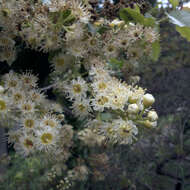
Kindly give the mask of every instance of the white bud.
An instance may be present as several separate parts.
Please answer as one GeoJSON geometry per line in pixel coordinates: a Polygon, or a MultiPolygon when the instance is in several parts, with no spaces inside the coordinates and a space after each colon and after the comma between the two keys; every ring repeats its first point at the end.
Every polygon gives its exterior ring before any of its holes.
{"type": "Polygon", "coordinates": [[[157,121],[151,122],[149,120],[145,120],[147,121],[144,121],[144,126],[148,128],[152,128],[157,126],[157,121]]]}
{"type": "Polygon", "coordinates": [[[4,91],[4,87],[0,85],[0,93],[3,93],[4,91]]]}
{"type": "Polygon", "coordinates": [[[128,107],[128,113],[133,114],[134,114],[138,113],[139,109],[138,105],[136,104],[130,104],[128,107]]]}
{"type": "Polygon", "coordinates": [[[130,97],[129,95],[128,102],[132,104],[137,102],[138,101],[138,97],[134,96],[131,95],[130,97]]]}
{"type": "Polygon", "coordinates": [[[154,111],[150,111],[148,114],[148,118],[150,121],[154,121],[158,120],[158,116],[156,112],[154,111]]]}
{"type": "Polygon", "coordinates": [[[124,24],[124,21],[117,19],[113,20],[109,25],[111,26],[109,27],[120,26],[124,24]]]}
{"type": "Polygon", "coordinates": [[[149,107],[155,102],[155,98],[150,94],[145,94],[143,97],[143,103],[145,107],[149,107]]]}

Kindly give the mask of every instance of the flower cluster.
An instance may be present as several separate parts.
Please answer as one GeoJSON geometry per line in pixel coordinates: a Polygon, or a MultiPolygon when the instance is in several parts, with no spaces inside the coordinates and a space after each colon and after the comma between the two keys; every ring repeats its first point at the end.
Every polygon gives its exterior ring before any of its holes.
{"type": "Polygon", "coordinates": [[[126,144],[131,144],[135,140],[138,133],[138,126],[152,127],[156,127],[158,117],[155,111],[151,110],[151,107],[155,100],[152,95],[145,92],[145,90],[140,87],[132,85],[129,85],[123,81],[121,81],[114,77],[114,73],[103,64],[99,63],[96,59],[97,64],[91,67],[87,78],[78,77],[68,81],[59,81],[59,85],[55,86],[62,92],[64,92],[65,96],[72,102],[72,106],[73,114],[81,120],[87,119],[87,127],[78,133],[79,139],[89,146],[96,145],[101,145],[103,141],[108,140],[113,143],[126,144]],[[103,118],[107,116],[107,118],[103,118]]]}
{"type": "Polygon", "coordinates": [[[55,112],[60,113],[61,111],[57,105],[49,101],[37,86],[37,77],[28,72],[21,74],[17,74],[12,71],[2,77],[4,83],[1,87],[0,107],[1,121],[2,126],[7,124],[10,129],[8,133],[9,137],[9,142],[14,144],[15,150],[19,153],[25,156],[29,155],[37,151],[48,153],[52,153],[57,156],[57,159],[66,159],[70,156],[68,150],[71,145],[73,133],[72,126],[67,125],[62,123],[60,119],[59,115],[54,114],[55,112]]]}
{"type": "Polygon", "coordinates": [[[76,23],[80,24],[89,22],[90,17],[90,13],[88,11],[89,5],[84,4],[83,1],[79,0],[64,1],[60,0],[53,0],[48,3],[44,3],[40,1],[29,2],[22,0],[17,1],[11,0],[6,1],[2,0],[0,3],[0,15],[1,19],[0,23],[0,27],[2,27],[2,33],[6,34],[10,34],[14,37],[17,36],[21,37],[28,47],[38,50],[41,50],[45,52],[51,51],[59,49],[63,46],[65,42],[65,38],[64,33],[70,30],[70,26],[76,23]]]}
{"type": "MultiPolygon", "coordinates": [[[[57,55],[65,59],[68,59],[68,54],[78,58],[85,58],[87,63],[90,60],[89,57],[95,56],[100,56],[108,61],[113,58],[120,56],[120,59],[127,60],[134,63],[141,61],[148,56],[150,57],[152,52],[152,44],[159,39],[159,35],[154,27],[146,27],[140,24],[131,24],[133,23],[126,24],[122,21],[117,19],[110,21],[101,18],[101,19],[95,22],[91,21],[91,15],[90,13],[91,7],[86,1],[78,0],[65,1],[59,0],[52,0],[47,3],[42,3],[41,1],[29,2],[22,0],[16,1],[10,0],[6,1],[2,0],[0,3],[0,15],[1,19],[0,24],[1,29],[0,46],[3,40],[3,46],[10,47],[8,52],[6,47],[0,57],[1,60],[11,63],[15,60],[16,51],[19,47],[14,47],[16,37],[18,37],[29,47],[36,50],[46,52],[51,52],[63,49],[68,50],[61,55],[57,55]],[[5,42],[5,35],[7,40],[5,42]]],[[[59,57],[53,61],[60,60],[59,57]]]]}
{"type": "MultiPolygon", "coordinates": [[[[57,189],[68,189],[76,180],[85,181],[90,173],[82,152],[76,162],[75,154],[86,148],[94,150],[94,146],[100,148],[109,144],[131,144],[137,140],[143,127],[154,128],[157,124],[158,115],[151,107],[155,101],[153,96],[137,85],[139,77],[133,76],[130,84],[125,78],[121,71],[126,64],[136,65],[146,57],[151,57],[152,49],[152,44],[159,40],[159,35],[154,27],[148,27],[138,23],[127,23],[118,19],[111,21],[102,18],[95,22],[91,22],[90,6],[87,1],[79,0],[52,0],[45,4],[40,1],[10,0],[0,0],[0,46],[2,50],[0,54],[0,61],[6,61],[11,64],[16,58],[17,44],[22,43],[28,47],[35,50],[49,53],[49,60],[53,69],[50,75],[52,84],[48,87],[40,89],[37,84],[38,78],[29,72],[18,74],[12,71],[2,77],[2,84],[0,88],[0,118],[1,125],[9,128],[8,134],[9,143],[13,143],[16,151],[25,157],[39,152],[57,163],[65,164],[70,158],[74,160],[66,173],[57,185],[57,189]],[[62,104],[50,101],[45,95],[44,89],[53,88],[55,95],[60,99],[62,104]],[[68,120],[64,117],[69,115],[68,120]]],[[[105,173],[93,167],[95,161],[89,161],[96,179],[104,179],[105,173]]],[[[101,160],[105,168],[108,160],[106,155],[93,152],[96,158],[101,160]]],[[[48,177],[56,178],[56,172],[48,177]]]]}
{"type": "Polygon", "coordinates": [[[15,42],[10,36],[5,35],[5,34],[0,32],[0,52],[1,50],[0,55],[0,60],[1,62],[5,61],[9,64],[11,64],[16,58],[15,42]]]}

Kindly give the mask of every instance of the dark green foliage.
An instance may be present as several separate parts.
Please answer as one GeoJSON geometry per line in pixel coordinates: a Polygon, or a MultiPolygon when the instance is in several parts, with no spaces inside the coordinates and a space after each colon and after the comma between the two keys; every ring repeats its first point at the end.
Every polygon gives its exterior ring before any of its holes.
{"type": "Polygon", "coordinates": [[[32,157],[28,158],[23,158],[20,156],[13,154],[10,157],[11,159],[8,166],[7,167],[6,175],[2,176],[3,183],[0,183],[0,189],[5,190],[38,190],[42,190],[46,188],[48,184],[47,176],[45,176],[45,173],[51,168],[47,168],[50,166],[47,162],[46,158],[41,156],[36,155],[32,157]]]}

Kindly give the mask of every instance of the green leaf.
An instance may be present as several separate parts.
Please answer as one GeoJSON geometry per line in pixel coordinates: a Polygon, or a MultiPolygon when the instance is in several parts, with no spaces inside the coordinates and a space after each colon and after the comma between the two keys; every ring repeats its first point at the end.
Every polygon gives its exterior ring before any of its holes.
{"type": "Polygon", "coordinates": [[[179,1],[177,0],[169,0],[169,1],[172,5],[173,8],[175,8],[179,5],[179,1]]]}
{"type": "Polygon", "coordinates": [[[157,61],[159,57],[161,49],[160,48],[160,44],[158,39],[157,41],[155,41],[152,45],[152,59],[155,61],[157,61]]]}
{"type": "Polygon", "coordinates": [[[182,37],[186,38],[189,42],[190,40],[190,27],[184,26],[185,27],[176,26],[176,30],[180,33],[182,37]]]}
{"type": "Polygon", "coordinates": [[[49,14],[50,18],[55,24],[59,25],[62,24],[60,25],[64,24],[64,25],[72,22],[75,18],[71,13],[71,10],[63,10],[65,11],[56,12],[52,12],[49,14]]]}
{"type": "Polygon", "coordinates": [[[120,13],[120,17],[127,23],[131,21],[134,21],[139,23],[143,23],[144,21],[144,16],[137,11],[137,9],[125,8],[121,10],[120,13]]]}
{"type": "Polygon", "coordinates": [[[112,119],[112,115],[109,113],[101,113],[100,117],[102,121],[108,121],[112,119]]]}
{"type": "Polygon", "coordinates": [[[63,10],[65,11],[61,12],[61,16],[64,21],[71,13],[71,10],[63,10]]]}
{"type": "Polygon", "coordinates": [[[176,29],[180,34],[181,36],[185,38],[189,41],[190,41],[190,12],[188,12],[183,10],[179,11],[181,10],[174,10],[176,11],[172,11],[170,14],[166,13],[172,23],[176,25],[176,29]]]}
{"type": "Polygon", "coordinates": [[[155,27],[156,26],[155,21],[155,19],[153,18],[145,18],[144,21],[144,26],[148,26],[155,27]]]}
{"type": "Polygon", "coordinates": [[[138,23],[139,23],[145,26],[149,26],[154,27],[156,25],[155,20],[153,17],[148,17],[150,18],[143,17],[145,16],[141,14],[139,8],[136,7],[135,9],[127,8],[121,9],[119,15],[120,13],[120,18],[126,22],[127,23],[131,22],[138,23]]]}
{"type": "Polygon", "coordinates": [[[175,11],[170,12],[170,14],[166,13],[170,20],[171,23],[172,21],[172,23],[181,27],[186,26],[190,26],[190,12],[185,11],[181,10],[182,11],[178,10],[173,10],[175,11]]]}
{"type": "Polygon", "coordinates": [[[97,32],[100,34],[102,34],[106,32],[109,28],[105,26],[101,26],[98,30],[97,32]]]}
{"type": "Polygon", "coordinates": [[[123,61],[115,59],[116,58],[112,58],[111,57],[110,62],[113,66],[118,68],[122,68],[122,67],[124,63],[123,61]]]}
{"type": "Polygon", "coordinates": [[[126,22],[127,23],[129,23],[132,19],[132,18],[129,13],[128,13],[126,9],[121,9],[119,13],[120,18],[126,22]]]}
{"type": "Polygon", "coordinates": [[[139,13],[140,13],[140,9],[138,5],[135,4],[134,10],[139,13]]]}

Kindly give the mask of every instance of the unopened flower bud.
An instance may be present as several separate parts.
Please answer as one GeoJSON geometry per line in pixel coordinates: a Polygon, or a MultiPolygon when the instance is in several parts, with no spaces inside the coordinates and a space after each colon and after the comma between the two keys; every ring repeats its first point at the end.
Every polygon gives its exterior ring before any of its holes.
{"type": "Polygon", "coordinates": [[[128,113],[130,114],[134,114],[138,113],[139,109],[139,108],[137,104],[130,104],[128,107],[128,113]]]}
{"type": "Polygon", "coordinates": [[[158,116],[156,112],[154,111],[150,111],[148,114],[148,118],[150,121],[154,121],[158,120],[158,116]]]}
{"type": "Polygon", "coordinates": [[[155,102],[155,98],[150,94],[145,94],[143,97],[143,103],[145,107],[149,107],[155,102]]]}
{"type": "Polygon", "coordinates": [[[135,96],[131,95],[130,97],[129,95],[128,102],[131,104],[133,104],[137,102],[138,100],[139,99],[135,96]]]}
{"type": "Polygon", "coordinates": [[[147,120],[145,121],[144,122],[144,126],[148,128],[152,128],[157,126],[157,122],[155,121],[156,122],[152,122],[148,120],[147,120]]]}
{"type": "Polygon", "coordinates": [[[111,27],[120,26],[124,24],[124,21],[123,21],[116,19],[112,21],[109,25],[111,27]]]}

